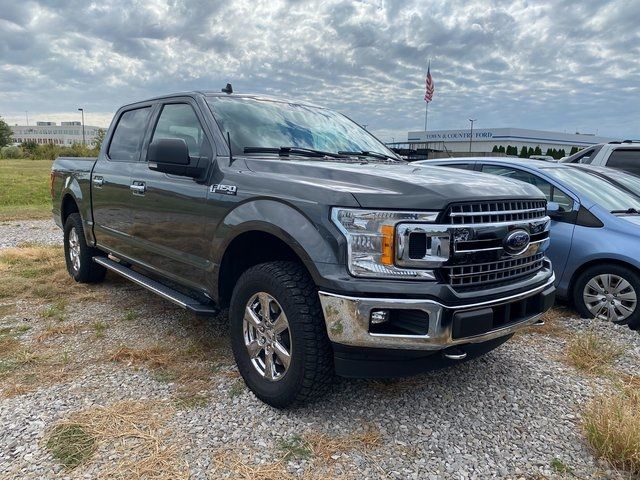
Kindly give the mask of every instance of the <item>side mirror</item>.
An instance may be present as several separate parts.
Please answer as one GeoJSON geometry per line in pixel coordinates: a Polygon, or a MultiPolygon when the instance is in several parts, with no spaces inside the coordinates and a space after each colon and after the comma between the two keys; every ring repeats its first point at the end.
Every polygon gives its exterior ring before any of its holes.
{"type": "Polygon", "coordinates": [[[547,204],[547,214],[550,218],[555,219],[560,218],[564,212],[564,209],[557,202],[549,201],[547,204]]]}
{"type": "Polygon", "coordinates": [[[172,138],[165,138],[153,141],[149,146],[147,155],[148,163],[150,169],[171,174],[192,176],[187,173],[189,169],[190,159],[187,145],[184,139],[172,138]]]}

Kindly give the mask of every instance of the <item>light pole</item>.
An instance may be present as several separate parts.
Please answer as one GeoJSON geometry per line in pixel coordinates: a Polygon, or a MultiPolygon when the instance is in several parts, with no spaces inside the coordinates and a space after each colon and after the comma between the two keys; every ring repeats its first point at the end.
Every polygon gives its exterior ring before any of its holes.
{"type": "Polygon", "coordinates": [[[82,112],[82,130],[83,146],[86,146],[85,137],[85,132],[84,113],[84,109],[82,108],[77,108],[79,109],[77,110],[82,112]]]}
{"type": "Polygon", "coordinates": [[[478,119],[471,119],[471,118],[469,119],[470,123],[470,135],[469,148],[469,152],[473,151],[472,150],[472,142],[473,128],[474,122],[478,119]]]}

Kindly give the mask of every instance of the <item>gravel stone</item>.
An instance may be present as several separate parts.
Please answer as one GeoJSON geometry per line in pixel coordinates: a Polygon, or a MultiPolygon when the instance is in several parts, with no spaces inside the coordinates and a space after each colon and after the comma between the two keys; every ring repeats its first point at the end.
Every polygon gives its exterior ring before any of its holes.
{"type": "Polygon", "coordinates": [[[32,220],[10,221],[0,222],[0,248],[14,247],[22,243],[28,242],[49,245],[55,245],[62,244],[63,239],[62,230],[50,219],[44,220],[32,220]]]}
{"type": "MultiPolygon", "coordinates": [[[[362,451],[354,450],[333,453],[329,462],[319,466],[317,458],[285,460],[284,469],[295,478],[328,478],[338,476],[367,479],[500,479],[567,478],[552,469],[555,458],[572,469],[575,478],[626,478],[593,458],[581,431],[581,411],[593,396],[611,387],[611,380],[582,374],[560,360],[568,338],[523,332],[485,357],[447,369],[397,381],[337,380],[332,393],[314,404],[288,411],[278,411],[260,402],[245,388],[237,391],[225,313],[204,322],[135,286],[109,275],[93,300],[68,305],[66,322],[79,324],[79,331],[58,341],[73,352],[76,361],[88,365],[79,374],[53,385],[42,385],[35,391],[7,398],[0,397],[0,478],[32,479],[96,478],[120,460],[115,452],[97,450],[91,462],[71,472],[63,471],[45,448],[47,431],[54,423],[90,406],[107,405],[122,400],[173,402],[178,384],[161,380],[148,368],[106,361],[92,363],[91,358],[104,357],[116,347],[151,336],[160,339],[170,334],[195,342],[201,334],[219,341],[223,366],[211,374],[216,377],[206,392],[209,401],[186,410],[176,410],[167,423],[168,436],[185,449],[178,460],[186,462],[192,479],[223,478],[213,469],[220,454],[234,455],[252,465],[267,465],[282,459],[281,444],[295,437],[321,433],[335,438],[372,428],[381,434],[380,446],[362,451]],[[95,341],[90,350],[76,351],[74,342],[95,334],[90,327],[99,319],[109,325],[104,338],[95,341]],[[137,314],[134,320],[123,320],[123,308],[133,308],[137,314]]],[[[607,339],[628,346],[615,368],[636,375],[640,364],[640,335],[625,327],[568,317],[556,321],[572,333],[594,330],[607,339]]],[[[60,243],[60,231],[49,221],[10,222],[0,225],[0,245],[5,247],[28,241],[60,243]]],[[[32,326],[24,338],[37,335],[40,305],[20,300],[12,313],[0,318],[0,327],[23,321],[32,326]]]]}

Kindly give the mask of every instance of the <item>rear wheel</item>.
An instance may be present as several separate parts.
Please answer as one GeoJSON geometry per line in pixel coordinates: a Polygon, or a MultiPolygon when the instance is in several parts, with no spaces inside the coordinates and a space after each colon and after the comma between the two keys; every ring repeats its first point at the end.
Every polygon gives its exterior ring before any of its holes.
{"type": "Polygon", "coordinates": [[[232,296],[229,314],[234,356],[240,372],[248,387],[259,399],[277,408],[282,408],[316,399],[329,389],[333,376],[333,357],[315,285],[303,267],[293,262],[269,262],[252,267],[242,274],[236,285],[232,296]]]}
{"type": "Polygon", "coordinates": [[[64,248],[67,270],[74,280],[81,283],[96,283],[100,282],[104,279],[106,272],[105,268],[93,262],[93,257],[102,253],[100,251],[87,245],[85,239],[81,216],[77,213],[72,213],[67,217],[64,227],[64,248]]]}
{"type": "Polygon", "coordinates": [[[618,324],[628,324],[632,328],[640,327],[640,310],[638,304],[638,300],[640,293],[640,276],[634,271],[629,268],[618,265],[596,265],[585,270],[575,281],[572,294],[575,307],[583,318],[596,318],[618,324]]]}

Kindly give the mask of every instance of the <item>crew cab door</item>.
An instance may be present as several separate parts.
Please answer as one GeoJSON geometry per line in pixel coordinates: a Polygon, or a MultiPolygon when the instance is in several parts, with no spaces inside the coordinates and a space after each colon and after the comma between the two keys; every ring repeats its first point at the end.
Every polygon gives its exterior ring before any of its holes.
{"type": "MultiPolygon", "coordinates": [[[[145,160],[133,166],[130,184],[130,203],[133,213],[133,225],[134,257],[136,262],[156,273],[185,285],[197,288],[203,285],[206,272],[210,267],[208,256],[210,244],[205,237],[207,185],[190,177],[168,174],[150,169],[146,157],[148,145],[144,149],[145,160]]],[[[165,138],[177,138],[185,140],[189,151],[190,161],[196,165],[204,156],[208,162],[212,161],[212,144],[205,132],[197,105],[189,98],[175,99],[159,104],[148,143],[165,138]]]]}
{"type": "Polygon", "coordinates": [[[98,245],[113,253],[125,256],[131,254],[133,219],[131,208],[130,180],[133,166],[138,164],[152,109],[151,104],[119,112],[106,152],[100,155],[92,171],[91,186],[91,196],[94,226],[94,234],[98,245]]]}

